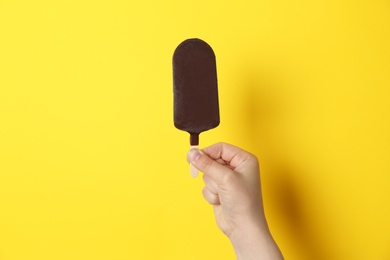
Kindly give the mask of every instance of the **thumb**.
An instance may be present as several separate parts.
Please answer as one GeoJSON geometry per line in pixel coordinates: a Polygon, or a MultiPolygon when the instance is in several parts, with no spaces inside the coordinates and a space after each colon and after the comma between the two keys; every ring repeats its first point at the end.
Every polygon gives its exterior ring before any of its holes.
{"type": "Polygon", "coordinates": [[[208,155],[203,152],[198,150],[199,149],[191,149],[188,153],[187,157],[187,161],[197,168],[197,169],[205,174],[210,176],[217,184],[221,183],[223,179],[226,174],[231,174],[232,170],[210,158],[208,155]]]}

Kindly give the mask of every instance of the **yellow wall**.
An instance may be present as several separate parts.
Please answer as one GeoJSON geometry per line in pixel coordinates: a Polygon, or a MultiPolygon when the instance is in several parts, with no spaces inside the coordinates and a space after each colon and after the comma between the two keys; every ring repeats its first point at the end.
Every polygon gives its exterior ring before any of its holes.
{"type": "Polygon", "coordinates": [[[229,242],[215,225],[212,210],[201,196],[202,179],[191,179],[185,158],[188,147],[188,134],[174,128],[171,59],[175,47],[185,38],[198,37],[207,41],[216,51],[220,98],[221,123],[218,128],[201,135],[201,147],[222,141],[238,145],[260,156],[266,213],[273,233],[287,259],[390,259],[390,227],[390,3],[385,0],[359,1],[336,0],[324,1],[208,1],[123,1],[48,0],[22,1],[0,0],[0,260],[105,259],[236,259],[229,242]]]}

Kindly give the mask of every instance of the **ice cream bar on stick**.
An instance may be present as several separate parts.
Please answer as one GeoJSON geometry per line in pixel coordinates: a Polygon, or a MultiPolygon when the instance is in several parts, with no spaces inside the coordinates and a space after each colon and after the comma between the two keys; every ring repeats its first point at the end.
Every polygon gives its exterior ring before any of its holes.
{"type": "MultiPolygon", "coordinates": [[[[174,123],[175,127],[181,130],[186,131],[190,134],[190,142],[191,148],[198,148],[199,142],[199,133],[216,127],[220,124],[218,95],[216,65],[216,62],[214,53],[211,47],[205,41],[198,39],[187,39],[180,44],[176,49],[173,56],[173,81],[174,103],[174,123]]],[[[198,173],[197,169],[191,165],[191,176],[196,177],[198,173]]]]}

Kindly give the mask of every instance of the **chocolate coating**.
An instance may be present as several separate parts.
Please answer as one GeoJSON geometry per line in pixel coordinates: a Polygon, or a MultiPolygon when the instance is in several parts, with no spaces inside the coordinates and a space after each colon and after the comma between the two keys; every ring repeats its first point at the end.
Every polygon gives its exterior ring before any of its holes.
{"type": "Polygon", "coordinates": [[[191,136],[190,141],[192,145],[198,145],[198,137],[201,132],[217,127],[220,123],[219,110],[217,81],[216,66],[216,62],[214,53],[211,47],[205,42],[199,39],[188,39],[181,43],[176,49],[173,56],[173,80],[174,102],[174,123],[175,127],[181,130],[189,132],[191,136]]]}

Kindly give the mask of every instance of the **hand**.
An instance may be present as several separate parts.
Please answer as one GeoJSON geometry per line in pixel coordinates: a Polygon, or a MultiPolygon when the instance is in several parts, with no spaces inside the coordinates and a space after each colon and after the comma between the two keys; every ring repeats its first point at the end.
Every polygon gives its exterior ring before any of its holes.
{"type": "Polygon", "coordinates": [[[281,254],[269,231],[263,208],[260,184],[259,165],[257,158],[253,155],[237,147],[223,143],[219,143],[206,148],[200,151],[195,149],[190,150],[187,157],[188,162],[192,163],[198,170],[204,173],[203,177],[205,185],[203,192],[204,198],[213,206],[216,219],[218,226],[229,238],[232,243],[237,255],[237,259],[243,260],[256,259],[283,259],[281,254]]]}

